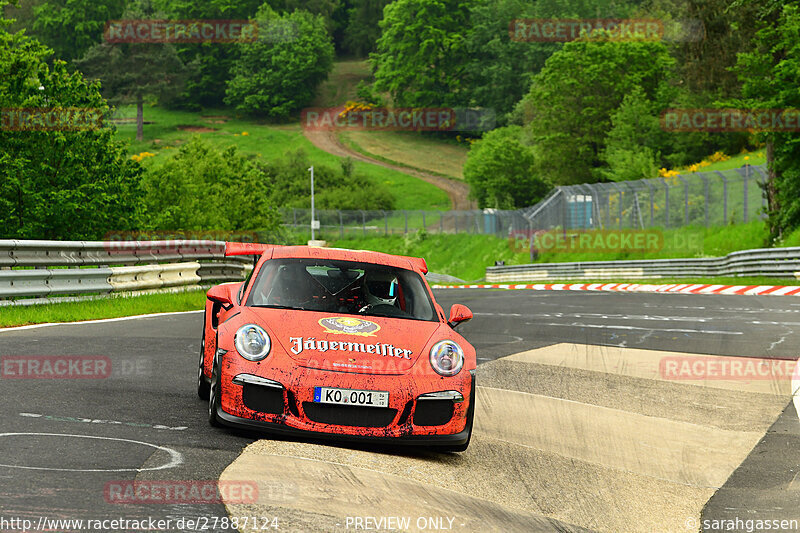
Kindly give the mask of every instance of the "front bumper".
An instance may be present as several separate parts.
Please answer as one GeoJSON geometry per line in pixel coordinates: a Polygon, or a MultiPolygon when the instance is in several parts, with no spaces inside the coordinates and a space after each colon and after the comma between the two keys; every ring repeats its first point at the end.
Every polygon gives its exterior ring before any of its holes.
{"type": "Polygon", "coordinates": [[[461,432],[454,434],[407,435],[398,437],[370,436],[346,433],[329,433],[296,429],[281,423],[272,423],[234,416],[218,409],[217,413],[219,421],[229,426],[261,431],[282,435],[310,438],[333,439],[340,441],[363,442],[376,442],[400,445],[463,445],[470,439],[470,428],[466,427],[461,432]]]}
{"type": "MultiPolygon", "coordinates": [[[[272,367],[257,373],[257,369],[243,365],[236,359],[234,364],[221,364],[221,400],[217,415],[223,424],[280,434],[344,440],[363,440],[401,444],[459,445],[468,442],[471,429],[466,423],[474,407],[474,371],[463,371],[456,377],[426,376],[369,375],[302,368],[287,372],[272,367]],[[320,419],[319,406],[325,407],[329,404],[313,403],[313,389],[320,386],[341,388],[389,391],[389,408],[365,407],[367,415],[373,415],[379,409],[392,412],[387,420],[376,425],[361,425],[357,422],[342,423],[320,419]],[[426,406],[444,400],[419,400],[419,396],[443,391],[456,391],[463,397],[463,401],[452,401],[452,413],[442,425],[415,425],[418,404],[425,402],[426,406]],[[254,406],[252,390],[267,391],[274,399],[272,413],[268,407],[261,408],[254,406]],[[244,397],[247,386],[249,399],[244,397]]],[[[358,409],[352,405],[337,408],[342,412],[358,409]]]]}

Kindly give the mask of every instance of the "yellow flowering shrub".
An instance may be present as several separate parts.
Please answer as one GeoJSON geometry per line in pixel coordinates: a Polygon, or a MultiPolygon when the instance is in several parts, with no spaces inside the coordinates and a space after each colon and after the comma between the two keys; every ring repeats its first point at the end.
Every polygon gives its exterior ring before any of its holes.
{"type": "Polygon", "coordinates": [[[712,162],[722,162],[727,160],[731,157],[727,155],[720,151],[718,151],[713,154],[707,158],[707,161],[712,162]]]}
{"type": "Polygon", "coordinates": [[[670,178],[678,175],[680,173],[676,170],[668,170],[664,168],[660,168],[662,169],[659,169],[659,177],[668,178],[670,178]]]}
{"type": "Polygon", "coordinates": [[[148,157],[154,157],[155,155],[156,154],[146,151],[144,152],[139,153],[141,154],[136,154],[131,156],[131,159],[135,161],[140,162],[144,159],[148,157]]]}

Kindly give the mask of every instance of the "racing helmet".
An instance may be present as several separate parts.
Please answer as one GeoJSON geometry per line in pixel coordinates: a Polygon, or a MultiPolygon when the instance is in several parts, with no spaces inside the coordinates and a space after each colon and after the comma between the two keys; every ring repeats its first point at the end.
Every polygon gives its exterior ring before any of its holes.
{"type": "Polygon", "coordinates": [[[366,301],[372,305],[394,305],[397,299],[398,287],[398,281],[396,275],[390,272],[372,271],[366,271],[364,278],[364,289],[366,301]]]}

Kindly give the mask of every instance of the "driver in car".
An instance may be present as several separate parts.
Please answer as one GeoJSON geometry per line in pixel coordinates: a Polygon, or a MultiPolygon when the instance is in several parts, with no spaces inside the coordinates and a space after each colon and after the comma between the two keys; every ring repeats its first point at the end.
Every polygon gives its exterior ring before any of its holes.
{"type": "Polygon", "coordinates": [[[364,293],[364,298],[367,303],[360,311],[365,312],[371,309],[380,310],[378,306],[386,306],[397,307],[397,302],[399,285],[396,276],[388,272],[374,271],[366,271],[364,277],[363,287],[364,293]]]}

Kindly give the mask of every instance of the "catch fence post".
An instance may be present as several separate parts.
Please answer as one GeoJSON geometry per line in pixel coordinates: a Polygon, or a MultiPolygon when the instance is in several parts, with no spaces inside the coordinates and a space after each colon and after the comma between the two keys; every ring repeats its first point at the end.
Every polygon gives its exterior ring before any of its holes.
{"type": "Polygon", "coordinates": [[[688,208],[689,196],[689,189],[688,182],[682,175],[678,175],[678,178],[683,182],[684,186],[684,224],[686,227],[689,223],[689,212],[688,208]]]}
{"type": "Polygon", "coordinates": [[[749,178],[749,164],[745,164],[745,172],[743,176],[743,222],[746,223],[748,222],[748,190],[749,178]]]}
{"type": "Polygon", "coordinates": [[[709,187],[708,178],[705,174],[701,174],[701,178],[704,183],[704,209],[705,227],[709,227],[709,187]]]}
{"type": "Polygon", "coordinates": [[[723,218],[722,225],[727,225],[728,200],[728,185],[726,176],[720,171],[716,171],[721,178],[723,183],[723,218]]]}

